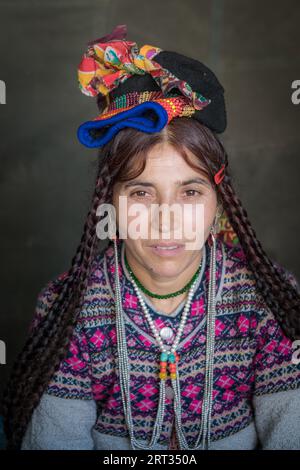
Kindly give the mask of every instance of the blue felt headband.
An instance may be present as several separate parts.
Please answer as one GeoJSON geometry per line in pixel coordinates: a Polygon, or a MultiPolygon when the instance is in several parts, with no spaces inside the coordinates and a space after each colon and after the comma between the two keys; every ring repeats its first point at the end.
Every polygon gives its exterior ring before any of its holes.
{"type": "Polygon", "coordinates": [[[148,133],[160,132],[168,122],[168,114],[164,107],[156,102],[148,101],[137,105],[131,109],[120,112],[106,119],[102,119],[87,121],[80,125],[77,131],[77,136],[80,142],[87,147],[92,148],[103,146],[107,143],[123,128],[130,127],[148,133]],[[103,133],[97,138],[93,137],[89,131],[103,129],[103,133]],[[149,116],[149,111],[153,111],[156,118],[155,120],[149,116]]]}

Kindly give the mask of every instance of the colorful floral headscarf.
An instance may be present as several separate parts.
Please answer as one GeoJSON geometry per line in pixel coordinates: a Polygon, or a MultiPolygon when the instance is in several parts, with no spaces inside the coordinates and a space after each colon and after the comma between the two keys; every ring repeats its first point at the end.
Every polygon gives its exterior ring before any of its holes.
{"type": "Polygon", "coordinates": [[[157,83],[165,95],[173,88],[178,88],[184,96],[188,98],[195,109],[200,110],[211,102],[200,93],[192,90],[191,86],[187,82],[176,77],[169,71],[153,60],[155,56],[163,50],[161,48],[149,45],[144,45],[139,49],[135,42],[117,39],[105,40],[106,38],[101,39],[91,42],[78,67],[78,80],[80,90],[85,94],[93,97],[99,94],[106,96],[114,89],[134,74],[143,75],[148,72],[157,83]]]}

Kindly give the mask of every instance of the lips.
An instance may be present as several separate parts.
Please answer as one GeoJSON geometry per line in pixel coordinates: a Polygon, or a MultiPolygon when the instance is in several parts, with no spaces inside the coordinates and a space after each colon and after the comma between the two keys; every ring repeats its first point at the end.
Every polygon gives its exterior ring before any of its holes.
{"type": "Polygon", "coordinates": [[[166,243],[159,243],[151,245],[151,247],[160,248],[166,248],[175,247],[177,248],[182,246],[184,245],[179,243],[173,242],[170,242],[166,243]]]}
{"type": "Polygon", "coordinates": [[[154,254],[155,254],[162,257],[170,257],[175,256],[183,252],[184,248],[184,244],[172,243],[174,244],[168,243],[163,243],[161,244],[151,245],[150,248],[154,254]]]}

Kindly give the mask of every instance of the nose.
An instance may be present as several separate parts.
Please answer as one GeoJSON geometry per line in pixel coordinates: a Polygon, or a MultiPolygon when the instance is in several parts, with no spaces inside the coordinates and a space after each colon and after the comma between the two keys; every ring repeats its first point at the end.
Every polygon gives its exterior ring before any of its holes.
{"type": "Polygon", "coordinates": [[[180,221],[182,216],[181,217],[180,211],[181,209],[179,204],[174,201],[171,197],[165,197],[159,202],[156,203],[152,209],[151,222],[151,228],[156,231],[160,233],[168,233],[172,234],[179,229],[181,225],[180,221]]]}

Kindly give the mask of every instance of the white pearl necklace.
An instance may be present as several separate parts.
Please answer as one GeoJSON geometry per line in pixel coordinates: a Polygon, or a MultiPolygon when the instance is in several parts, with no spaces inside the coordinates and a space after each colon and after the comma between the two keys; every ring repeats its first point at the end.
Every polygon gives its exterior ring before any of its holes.
{"type": "MultiPolygon", "coordinates": [[[[160,347],[161,352],[167,352],[168,350],[166,346],[163,343],[161,336],[154,323],[144,300],[137,285],[131,275],[130,277],[134,288],[143,310],[146,318],[152,331],[153,335],[157,341],[160,347]]],[[[196,283],[197,283],[197,279],[195,279],[188,293],[187,299],[182,316],[175,340],[170,350],[173,354],[175,352],[181,338],[182,332],[183,332],[188,315],[190,307],[191,301],[193,297],[196,283]]]]}

